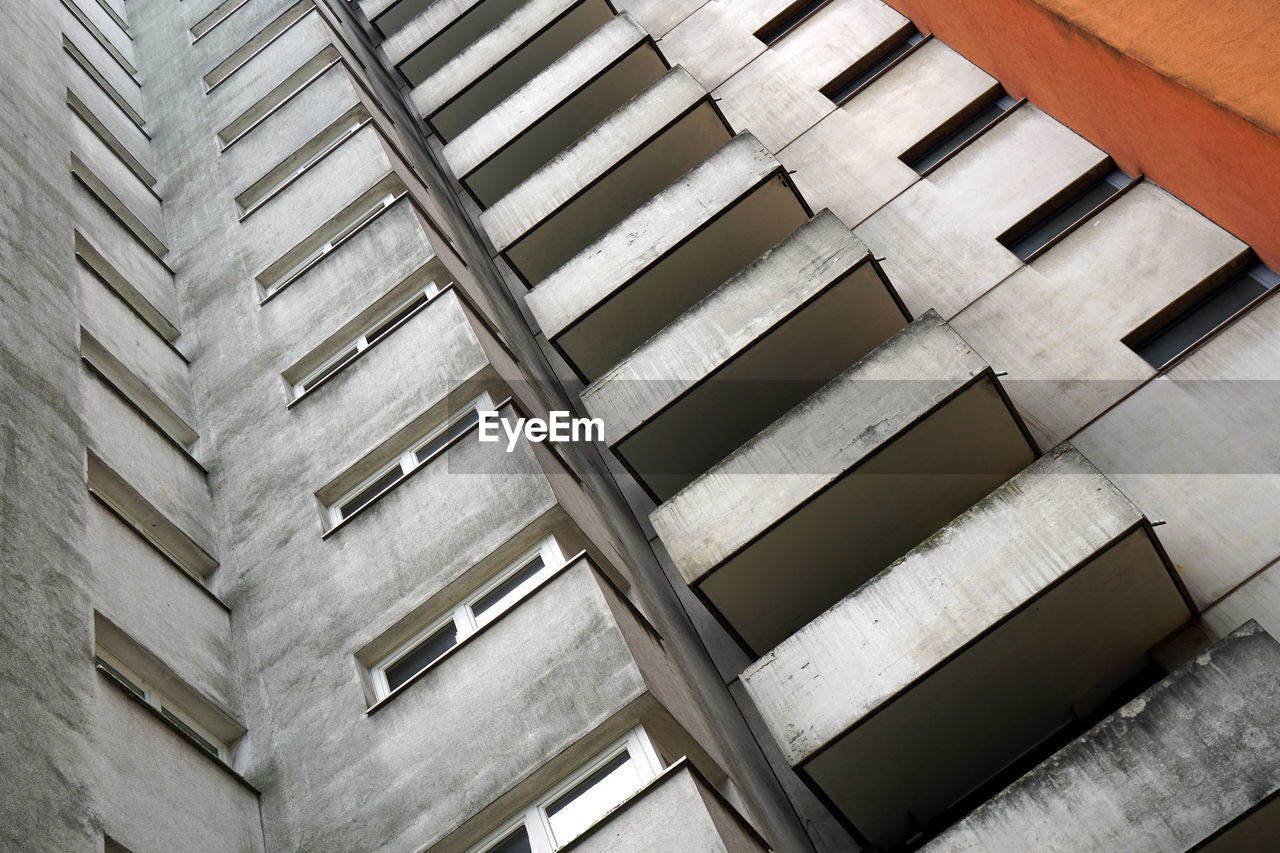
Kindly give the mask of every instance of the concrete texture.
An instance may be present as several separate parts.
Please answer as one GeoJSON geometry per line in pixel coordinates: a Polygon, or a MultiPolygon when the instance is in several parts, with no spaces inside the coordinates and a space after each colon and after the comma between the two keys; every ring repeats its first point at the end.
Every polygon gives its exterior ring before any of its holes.
{"type": "Polygon", "coordinates": [[[660,498],[668,497],[905,325],[906,321],[890,286],[878,274],[865,247],[831,213],[824,211],[693,307],[581,392],[589,412],[604,420],[606,440],[660,498]],[[713,435],[699,436],[699,426],[716,418],[724,423],[713,435]],[[775,287],[779,279],[794,282],[787,290],[775,287]]]}
{"type": "Polygon", "coordinates": [[[765,250],[773,246],[808,217],[789,187],[777,177],[781,166],[749,135],[739,135],[541,282],[529,296],[529,307],[548,338],[559,341],[581,372],[589,376],[598,374],[765,250]]]}
{"type": "Polygon", "coordinates": [[[741,680],[785,753],[873,843],[901,843],[953,802],[1073,719],[1073,710],[1095,704],[1147,665],[1147,651],[1185,622],[1190,614],[1138,510],[1069,446],[1048,454],[745,670],[741,680]]]}
{"type": "Polygon", "coordinates": [[[714,90],[722,109],[734,127],[750,128],[765,146],[776,153],[837,107],[821,90],[851,67],[866,62],[868,57],[897,43],[910,25],[904,17],[878,0],[846,0],[826,5],[792,33],[758,56],[714,90]]]}
{"type": "MultiPolygon", "coordinates": [[[[781,640],[986,494],[1033,456],[986,366],[1001,339],[1020,342],[995,367],[1030,374],[1037,365],[1089,376],[1124,360],[1118,338],[1244,258],[1244,246],[1150,187],[1138,189],[1028,268],[995,257],[997,233],[1099,163],[1104,155],[1031,108],[910,189],[899,158],[990,92],[993,81],[938,42],[838,109],[816,90],[896,37],[907,22],[879,3],[835,0],[770,47],[753,34],[791,6],[788,0],[383,3],[189,0],[70,0],[44,8],[17,0],[0,35],[0,181],[9,214],[0,235],[0,483],[2,604],[0,848],[62,853],[179,850],[243,853],[304,849],[462,852],[625,731],[644,724],[670,760],[685,754],[707,783],[678,766],[663,784],[602,823],[581,849],[758,849],[735,810],[779,851],[850,851],[856,844],[783,759],[725,685],[746,659],[716,618],[783,610],[784,599],[682,582],[703,518],[723,527],[731,554],[750,551],[720,499],[740,500],[761,524],[801,503],[784,555],[758,564],[829,568],[818,557],[854,555],[855,568],[772,629],[781,640]],[[775,424],[733,464],[795,463],[796,471],[695,483],[673,501],[689,524],[675,566],[659,562],[626,500],[642,489],[597,447],[521,445],[512,453],[466,440],[334,531],[323,506],[449,414],[449,393],[511,395],[532,415],[575,405],[565,352],[596,376],[665,329],[700,329],[721,347],[679,350],[707,371],[755,353],[786,372],[868,346],[820,296],[781,320],[833,267],[783,264],[804,237],[787,238],[825,204],[859,229],[855,239],[828,214],[804,229],[829,248],[857,243],[901,277],[909,308],[935,305],[985,337],[971,349],[932,316],[862,367],[917,387],[973,381],[947,402],[832,392],[829,406],[760,400],[752,415],[775,424]],[[567,569],[370,714],[369,651],[425,628],[549,531],[592,559],[567,569]],[[224,768],[93,668],[94,641],[114,637],[235,740],[224,768]],[[513,152],[504,180],[526,177],[487,235],[440,151],[499,106],[475,132],[476,150],[513,152]],[[291,384],[427,277],[453,286],[304,399],[295,401],[291,384]],[[365,191],[394,187],[406,195],[265,305],[259,276],[274,263],[336,236],[365,191]],[[547,272],[577,263],[540,341],[530,329],[518,282],[503,280],[537,236],[547,272]],[[928,470],[921,487],[822,504],[808,465],[829,461],[893,479],[903,461],[928,470]],[[282,175],[316,136],[358,109],[370,122],[243,220],[238,197],[273,170],[282,175]],[[1031,311],[1073,338],[1070,358],[1036,352],[1021,335],[1031,311]],[[1014,307],[1003,336],[976,319],[992,286],[1014,307]],[[933,474],[1000,461],[951,492],[933,474]],[[1032,272],[1066,292],[1062,302],[1027,298],[1032,272]],[[743,338],[752,303],[774,322],[743,338]],[[1100,296],[1107,282],[1136,296],[1129,307],[1100,296]],[[634,239],[613,228],[641,210],[634,239]],[[591,34],[626,35],[599,53],[591,34]],[[659,41],[668,73],[637,25],[659,41]]],[[[1268,480],[1240,488],[1219,472],[1195,481],[1135,480],[1141,508],[1157,507],[1212,634],[1275,611],[1268,480]]],[[[1208,431],[1188,417],[1176,437],[1198,459],[1269,423],[1248,395],[1193,395],[1172,407],[1147,382],[1083,438],[1118,479],[1133,434],[1168,434],[1166,414],[1215,409],[1208,431]]],[[[1181,362],[1188,375],[1265,371],[1271,321],[1257,310],[1181,362]]],[[[1039,433],[1075,429],[1091,408],[1068,393],[1023,396],[1039,433]]],[[[880,285],[869,260],[824,295],[880,285]]],[[[708,421],[696,441],[738,442],[708,421]]]]}
{"type": "Polygon", "coordinates": [[[863,240],[886,256],[885,268],[910,310],[916,313],[932,308],[948,319],[1021,266],[1019,259],[997,242],[997,238],[1092,170],[1103,170],[1107,155],[1030,105],[1025,105],[931,174],[927,180],[917,182],[854,229],[863,240]]]}
{"type": "Polygon", "coordinates": [[[931,851],[1095,850],[1099,851],[1190,850],[1280,788],[1277,754],[1280,734],[1274,673],[1280,664],[1280,646],[1255,624],[1247,624],[1192,660],[1028,774],[924,849],[931,851]]]}
{"type": "MultiPolygon", "coordinates": [[[[550,65],[536,77],[445,146],[443,154],[454,174],[464,178],[531,128],[535,124],[645,38],[647,34],[629,15],[623,14],[612,19],[550,65]]],[[[558,152],[580,134],[569,132],[552,154],[558,152]]]]}
{"type": "Polygon", "coordinates": [[[796,170],[794,181],[815,207],[828,207],[850,226],[856,226],[919,179],[919,175],[899,158],[998,86],[993,78],[937,39],[930,39],[869,86],[780,151],[777,156],[788,168],[796,170]],[[833,168],[843,176],[839,182],[828,179],[833,168]]]}

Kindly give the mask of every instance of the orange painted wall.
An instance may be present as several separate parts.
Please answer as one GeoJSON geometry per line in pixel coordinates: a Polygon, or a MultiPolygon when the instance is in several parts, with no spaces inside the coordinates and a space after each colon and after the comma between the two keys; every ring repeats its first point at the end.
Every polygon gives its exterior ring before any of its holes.
{"type": "Polygon", "coordinates": [[[1025,97],[1112,155],[1118,165],[1130,174],[1144,174],[1253,247],[1266,264],[1280,269],[1280,38],[1280,3],[1275,0],[886,0],[891,5],[1000,80],[1012,96],[1025,97]]]}

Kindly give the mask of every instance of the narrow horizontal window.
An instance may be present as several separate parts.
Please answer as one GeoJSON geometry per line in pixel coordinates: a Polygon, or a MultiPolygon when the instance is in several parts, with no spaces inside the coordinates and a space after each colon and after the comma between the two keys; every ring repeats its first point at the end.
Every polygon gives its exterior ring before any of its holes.
{"type": "Polygon", "coordinates": [[[344,243],[348,239],[377,218],[407,193],[404,189],[396,189],[378,197],[364,208],[353,212],[344,212],[348,221],[322,243],[299,257],[291,264],[278,272],[273,268],[270,282],[263,282],[260,274],[259,280],[264,292],[264,301],[299,278],[344,243]]]}
{"type": "Polygon", "coordinates": [[[249,0],[225,0],[211,12],[190,28],[193,44],[224,21],[245,4],[249,0]]]}
{"type": "Polygon", "coordinates": [[[451,418],[422,441],[400,454],[397,460],[333,503],[329,508],[330,521],[335,525],[341,523],[374,501],[418,468],[432,461],[442,450],[478,421],[480,410],[491,410],[493,406],[487,394],[483,394],[462,411],[451,418]]]}
{"type": "Polygon", "coordinates": [[[919,174],[924,175],[984,132],[1014,108],[1018,102],[1006,94],[1001,94],[994,102],[984,107],[975,115],[922,153],[908,159],[904,157],[904,162],[919,174]]]}
{"type": "Polygon", "coordinates": [[[135,671],[100,646],[95,649],[95,665],[141,702],[153,709],[165,722],[182,733],[200,748],[224,763],[230,761],[230,745],[217,737],[176,704],[170,697],[150,684],[135,671]]]}
{"type": "Polygon", "coordinates": [[[378,343],[431,301],[441,291],[435,282],[430,280],[426,287],[375,320],[369,329],[358,334],[352,343],[331,359],[327,361],[295,385],[296,394],[301,395],[325,381],[370,347],[378,343]]]}
{"type": "Polygon", "coordinates": [[[1028,262],[1075,227],[1089,218],[1114,197],[1136,181],[1121,171],[1115,169],[1077,193],[1064,203],[1052,208],[1034,221],[1023,226],[1015,239],[1002,238],[1000,242],[1021,259],[1028,262]]]}
{"type": "Polygon", "coordinates": [[[387,691],[392,691],[437,660],[446,652],[457,644],[459,638],[456,624],[451,621],[434,631],[431,635],[414,646],[408,653],[386,668],[387,691]]]}
{"type": "Polygon", "coordinates": [[[1211,333],[1231,320],[1280,283],[1280,275],[1259,262],[1232,278],[1195,304],[1146,336],[1139,342],[1130,344],[1137,354],[1157,369],[1161,369],[1211,333]]]}
{"type": "Polygon", "coordinates": [[[371,669],[376,697],[384,698],[427,668],[452,648],[511,608],[565,563],[555,538],[548,537],[501,570],[483,586],[452,609],[446,618],[436,621],[397,648],[371,669]]]}
{"type": "Polygon", "coordinates": [[[515,853],[519,851],[556,851],[568,845],[662,773],[663,763],[643,727],[636,727],[622,740],[612,746],[511,820],[489,839],[472,849],[469,853],[515,853]]]}
{"type": "Polygon", "coordinates": [[[844,103],[876,79],[918,45],[924,41],[925,37],[913,28],[899,41],[891,43],[885,51],[877,56],[873,54],[848,69],[821,89],[822,94],[838,105],[844,103]]]}
{"type": "Polygon", "coordinates": [[[776,43],[824,6],[828,4],[831,0],[800,0],[790,5],[780,14],[755,33],[756,37],[766,45],[770,46],[776,43]]]}

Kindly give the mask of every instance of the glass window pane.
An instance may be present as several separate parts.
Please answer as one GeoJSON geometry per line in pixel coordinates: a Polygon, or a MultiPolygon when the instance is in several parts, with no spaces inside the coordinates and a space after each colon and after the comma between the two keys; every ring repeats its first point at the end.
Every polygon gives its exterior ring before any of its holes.
{"type": "Polygon", "coordinates": [[[332,362],[323,370],[310,379],[305,382],[302,387],[304,391],[308,390],[315,386],[330,376],[342,367],[353,357],[357,354],[357,349],[353,347],[342,354],[332,362]]]}
{"type": "Polygon", "coordinates": [[[508,608],[531,588],[536,577],[546,567],[540,554],[510,577],[482,596],[470,606],[478,624],[482,625],[490,621],[508,608]]]}
{"type": "Polygon", "coordinates": [[[146,702],[146,694],[142,687],[140,686],[114,666],[113,666],[100,657],[96,659],[97,665],[104,669],[130,692],[140,699],[146,702]]]}
{"type": "Polygon", "coordinates": [[[528,833],[523,825],[494,846],[487,849],[484,853],[532,853],[532,848],[528,833]]]}
{"type": "Polygon", "coordinates": [[[427,299],[426,294],[420,294],[408,304],[381,323],[367,334],[366,338],[371,344],[379,339],[392,329],[395,325],[401,322],[425,303],[427,299]]]}
{"type": "Polygon", "coordinates": [[[458,436],[479,421],[479,413],[474,409],[452,423],[439,435],[429,441],[417,450],[415,455],[419,463],[424,462],[436,454],[458,436]]]}
{"type": "Polygon", "coordinates": [[[639,771],[628,752],[623,752],[545,808],[556,845],[563,845],[581,833],[640,788],[642,784],[639,771]]]}
{"type": "Polygon", "coordinates": [[[343,504],[340,509],[342,517],[346,518],[370,502],[388,487],[402,478],[403,474],[402,468],[398,465],[388,471],[343,504]]]}
{"type": "Polygon", "coordinates": [[[1092,184],[1065,204],[1050,213],[1023,236],[1014,241],[1008,248],[1021,259],[1027,259],[1090,213],[1095,208],[1113,196],[1132,181],[1121,172],[1116,171],[1092,184]]]}
{"type": "Polygon", "coordinates": [[[179,717],[167,709],[162,709],[161,712],[164,718],[191,738],[203,749],[216,757],[220,757],[218,748],[179,717]]]}
{"type": "Polygon", "coordinates": [[[1013,107],[1016,102],[1006,95],[985,107],[977,114],[928,150],[913,162],[908,164],[918,173],[923,174],[977,135],[992,122],[1013,107]]]}
{"type": "Polygon", "coordinates": [[[451,622],[424,640],[406,655],[384,670],[389,690],[393,690],[410,679],[439,658],[457,643],[457,632],[456,625],[451,622]]]}
{"type": "Polygon", "coordinates": [[[859,73],[842,82],[833,81],[822,90],[825,95],[836,104],[841,104],[878,75],[915,45],[924,40],[923,35],[917,31],[913,31],[900,42],[895,45],[883,56],[859,73]]]}
{"type": "Polygon", "coordinates": [[[1267,291],[1270,287],[1264,280],[1249,271],[1233,278],[1155,334],[1137,348],[1138,354],[1154,367],[1161,368],[1267,291]]]}

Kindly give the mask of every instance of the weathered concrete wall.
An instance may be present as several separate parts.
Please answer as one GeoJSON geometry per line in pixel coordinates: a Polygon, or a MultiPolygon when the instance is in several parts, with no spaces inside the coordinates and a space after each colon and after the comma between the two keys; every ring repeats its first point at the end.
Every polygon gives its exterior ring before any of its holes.
{"type": "Polygon", "coordinates": [[[1187,851],[1280,788],[1280,724],[1275,673],[1280,665],[1280,645],[1253,623],[1217,643],[1055,755],[928,846],[929,851],[1095,850],[1100,851],[1187,851]]]}

